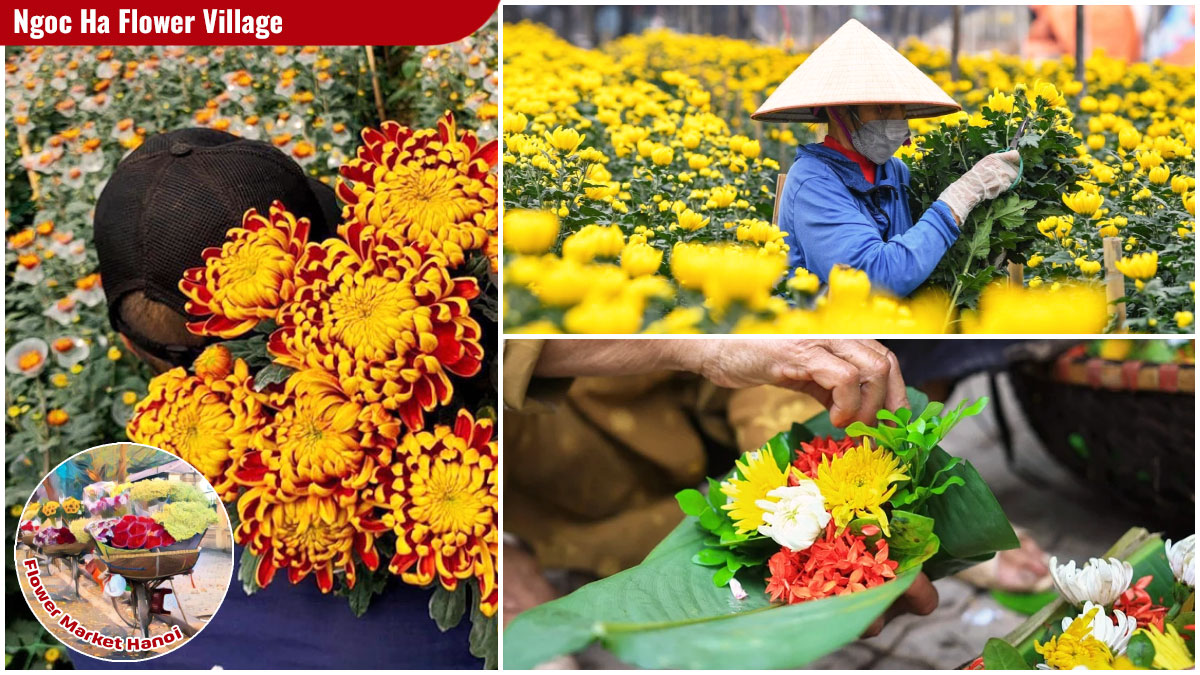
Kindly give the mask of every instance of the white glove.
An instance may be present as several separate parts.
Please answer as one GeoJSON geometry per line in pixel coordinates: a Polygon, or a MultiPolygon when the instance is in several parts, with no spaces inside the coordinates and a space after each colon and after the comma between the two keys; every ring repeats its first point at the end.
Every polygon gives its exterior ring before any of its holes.
{"type": "Polygon", "coordinates": [[[938,199],[948,204],[960,225],[979,202],[996,198],[1000,194],[1012,187],[1019,174],[1020,157],[1016,149],[1005,152],[990,154],[979,161],[966,173],[942,192],[938,199]]]}

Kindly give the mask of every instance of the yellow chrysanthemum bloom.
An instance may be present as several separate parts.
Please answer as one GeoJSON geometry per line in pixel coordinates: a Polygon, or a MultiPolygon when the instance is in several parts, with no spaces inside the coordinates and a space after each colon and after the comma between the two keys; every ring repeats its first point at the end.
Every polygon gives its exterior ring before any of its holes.
{"type": "Polygon", "coordinates": [[[297,219],[278,200],[270,206],[268,217],[251,208],[246,212],[241,226],[228,230],[224,244],[219,248],[208,248],[204,253],[205,264],[185,271],[178,288],[189,298],[185,308],[190,314],[207,318],[188,324],[188,329],[195,334],[232,338],[246,333],[262,320],[274,319],[280,305],[289,298],[294,289],[293,270],[307,243],[310,225],[308,219],[297,219]]]}
{"type": "Polygon", "coordinates": [[[378,503],[388,510],[381,520],[397,534],[396,552],[388,568],[408,583],[425,587],[437,580],[446,590],[455,590],[459,581],[474,578],[480,591],[482,612],[487,616],[494,616],[499,602],[496,568],[499,536],[498,523],[497,442],[493,439],[494,423],[487,419],[475,420],[466,410],[460,410],[453,427],[440,425],[431,430],[407,434],[397,451],[398,461],[376,492],[378,503]]]}
{"type": "Polygon", "coordinates": [[[265,410],[266,396],[253,390],[253,379],[245,362],[238,358],[232,370],[223,377],[208,379],[190,375],[182,368],[174,368],[150,380],[148,395],[137,404],[125,431],[131,440],[162,449],[177,455],[197,468],[209,481],[224,501],[236,500],[238,491],[234,475],[254,436],[267,422],[265,410]]]}
{"type": "Polygon", "coordinates": [[[1074,193],[1064,193],[1062,197],[1064,204],[1072,211],[1077,214],[1085,216],[1093,216],[1103,203],[1103,196],[1085,190],[1074,193]]]}
{"type": "Polygon", "coordinates": [[[375,547],[376,536],[387,529],[372,516],[373,505],[366,501],[338,501],[332,497],[322,497],[312,494],[298,499],[284,498],[269,486],[251,487],[238,501],[239,525],[235,534],[236,540],[259,557],[254,577],[260,586],[268,587],[277,571],[286,570],[290,583],[297,584],[312,572],[322,593],[332,591],[335,571],[344,573],[347,586],[352,588],[356,581],[354,554],[371,570],[378,569],[379,557],[375,547]]]}
{"type": "Polygon", "coordinates": [[[454,391],[448,374],[471,377],[482,368],[481,329],[470,315],[468,303],[480,293],[476,280],[468,277],[451,277],[444,258],[407,244],[390,231],[373,231],[356,222],[343,230],[344,239],[331,239],[310,248],[297,266],[297,286],[293,300],[281,307],[278,318],[280,328],[268,340],[268,350],[281,365],[297,369],[316,368],[338,373],[346,392],[369,403],[380,402],[389,410],[396,410],[409,429],[421,429],[425,412],[448,402],[454,391]]]}
{"type": "Polygon", "coordinates": [[[504,234],[504,245],[507,250],[522,254],[539,254],[548,250],[555,242],[559,233],[559,222],[557,216],[551,211],[517,210],[505,211],[504,234]]]}
{"type": "Polygon", "coordinates": [[[721,508],[728,511],[738,532],[744,534],[756,532],[764,523],[763,515],[764,510],[756,503],[761,500],[773,501],[767,496],[770,491],[788,484],[787,474],[779,468],[772,454],[763,448],[746,454],[735,463],[742,477],[735,476],[721,484],[721,490],[728,500],[721,508]]]}
{"type": "Polygon", "coordinates": [[[1154,278],[1157,272],[1158,253],[1154,251],[1137,254],[1131,257],[1123,257],[1116,262],[1117,269],[1128,278],[1144,281],[1154,278]]]}
{"type": "Polygon", "coordinates": [[[1166,634],[1161,632],[1152,624],[1135,632],[1145,634],[1150,640],[1155,649],[1155,656],[1152,663],[1152,668],[1164,670],[1186,670],[1194,668],[1194,660],[1185,642],[1174,625],[1166,624],[1166,634]]]}
{"type": "Polygon", "coordinates": [[[896,456],[884,448],[871,448],[869,441],[864,439],[863,444],[852,448],[841,456],[833,459],[826,457],[818,468],[815,480],[839,529],[843,528],[854,518],[874,518],[886,536],[890,534],[886,515],[881,507],[894,494],[896,487],[893,483],[910,479],[896,456]]]}
{"type": "Polygon", "coordinates": [[[788,279],[787,284],[788,289],[803,293],[811,294],[816,292],[820,286],[820,281],[818,277],[803,267],[797,267],[794,272],[792,277],[788,279]]]}
{"type": "Polygon", "coordinates": [[[626,245],[620,255],[620,266],[631,278],[658,273],[663,257],[663,251],[645,243],[635,242],[626,245]]]}
{"type": "Polygon", "coordinates": [[[390,121],[383,124],[380,130],[367,128],[362,133],[364,145],[359,147],[358,156],[341,166],[337,192],[344,204],[343,217],[347,223],[358,222],[392,233],[409,243],[419,244],[432,251],[441,251],[452,265],[462,264],[466,251],[485,250],[491,237],[495,236],[495,212],[497,205],[497,177],[493,170],[497,163],[498,141],[481,144],[474,132],[457,130],[453,116],[448,111],[439,122],[437,130],[414,130],[390,121]]]}
{"type": "Polygon", "coordinates": [[[1046,665],[1055,670],[1071,670],[1081,666],[1086,669],[1111,669],[1112,653],[1106,644],[1091,635],[1092,620],[1098,609],[1093,609],[1086,614],[1078,616],[1061,635],[1052,638],[1045,643],[1034,642],[1035,650],[1042,655],[1046,665]]]}

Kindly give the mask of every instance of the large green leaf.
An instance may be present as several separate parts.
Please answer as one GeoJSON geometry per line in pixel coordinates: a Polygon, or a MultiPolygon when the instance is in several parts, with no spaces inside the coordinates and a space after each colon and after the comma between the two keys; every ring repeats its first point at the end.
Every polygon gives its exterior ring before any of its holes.
{"type": "Polygon", "coordinates": [[[743,573],[738,577],[749,596],[737,601],[728,588],[717,588],[711,581],[711,569],[692,564],[691,557],[702,544],[695,518],[687,518],[641,565],[585,586],[570,595],[521,613],[504,632],[505,667],[525,669],[598,641],[625,662],[648,668],[777,668],[802,666],[856,639],[910,585],[918,570],[913,570],[884,585],[862,592],[789,606],[770,605],[761,574],[743,573]]]}
{"type": "MultiPolygon", "coordinates": [[[[628,663],[649,668],[792,668],[802,666],[854,640],[904,592],[923,567],[916,565],[893,581],[867,591],[789,606],[772,606],[765,592],[765,568],[742,568],[736,577],[748,595],[737,601],[728,587],[714,586],[714,568],[724,582],[730,568],[699,565],[692,561],[715,538],[690,515],[652,550],[640,565],[583,587],[569,595],[519,614],[504,632],[506,668],[529,668],[598,641],[628,663]]],[[[946,470],[946,476],[961,476],[963,482],[927,499],[920,513],[901,519],[914,535],[906,557],[919,562],[932,547],[950,548],[951,554],[940,552],[926,563],[925,571],[935,578],[944,570],[977,562],[1002,548],[1018,545],[1000,507],[975,470],[963,462],[946,470]],[[961,518],[956,526],[935,521],[932,536],[923,529],[928,522],[923,518],[961,518]]],[[[845,437],[845,432],[832,426],[826,413],[773,438],[767,446],[777,460],[814,436],[845,437]]],[[[711,478],[708,505],[703,505],[695,494],[686,493],[680,501],[690,510],[718,509],[724,498],[710,493],[720,487],[711,478]]],[[[909,389],[910,408],[924,411],[929,401],[922,393],[909,389]]],[[[943,469],[951,460],[937,448],[929,463],[932,471],[943,469]]]]}
{"type": "MultiPolygon", "coordinates": [[[[964,484],[953,486],[940,495],[934,495],[924,502],[919,513],[935,520],[934,530],[941,542],[940,551],[925,564],[926,573],[932,578],[940,578],[988,559],[997,551],[1019,547],[1019,541],[1001,507],[987,485],[969,462],[963,460],[945,471],[945,476],[958,476],[964,484]]],[[[935,472],[943,470],[953,459],[939,447],[935,447],[929,456],[927,470],[935,472]]]]}

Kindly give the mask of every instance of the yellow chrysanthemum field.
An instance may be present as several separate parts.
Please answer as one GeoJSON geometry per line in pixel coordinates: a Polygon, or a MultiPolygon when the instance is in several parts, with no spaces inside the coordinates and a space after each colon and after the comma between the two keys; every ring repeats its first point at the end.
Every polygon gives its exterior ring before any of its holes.
{"type": "Polygon", "coordinates": [[[961,269],[938,274],[908,299],[883,295],[851,271],[833,271],[825,287],[809,270],[787,268],[788,236],[774,224],[776,181],[800,144],[818,140],[809,125],[755,123],[748,115],[808,56],[793,49],[722,37],[682,35],[660,30],[624,37],[595,49],[577,48],[538,24],[505,25],[504,168],[505,328],[513,333],[736,332],[812,333],[985,332],[1091,333],[1115,329],[1150,332],[1185,330],[1194,307],[1194,69],[1156,63],[1126,63],[1097,54],[1085,62],[1086,92],[1067,60],[1037,63],[999,54],[963,56],[953,78],[947,52],[911,41],[900,51],[964,107],[964,113],[911,121],[914,143],[897,154],[930,183],[912,186],[936,197],[945,171],[936,163],[963,147],[980,152],[979,127],[1001,135],[1017,114],[1036,115],[1043,148],[1029,146],[1020,208],[1028,213],[1020,224],[1007,215],[1003,227],[1021,227],[1022,279],[1008,279],[1004,263],[985,269],[995,255],[968,270],[976,287],[962,297],[952,281],[961,269]],[[1120,237],[1120,269],[1127,274],[1127,323],[1117,327],[1100,282],[1104,238],[1120,237]],[[1149,270],[1146,255],[1171,263],[1149,270]],[[863,287],[861,292],[838,292],[838,288],[863,287]]]}
{"type": "Polygon", "coordinates": [[[494,617],[498,604],[497,447],[492,420],[466,409],[495,404],[465,396],[457,387],[480,374],[486,357],[483,332],[474,309],[492,266],[488,243],[494,235],[496,142],[482,143],[473,132],[458,130],[448,113],[435,130],[414,130],[395,123],[364,131],[359,156],[342,167],[338,193],[346,206],[337,238],[307,242],[309,223],[276,201],[266,215],[250,210],[221,247],[207,250],[203,266],[188,270],[179,283],[197,320],[188,326],[193,333],[227,341],[208,346],[189,372],[178,367],[151,380],[149,396],[138,402],[127,429],[131,439],[171,451],[197,466],[238,509],[237,541],[247,548],[257,586],[267,586],[280,571],[294,584],[313,574],[321,591],[353,592],[363,575],[391,573],[411,584],[453,593],[469,583],[483,617],[494,617]],[[393,557],[383,566],[381,549],[393,557]]]}

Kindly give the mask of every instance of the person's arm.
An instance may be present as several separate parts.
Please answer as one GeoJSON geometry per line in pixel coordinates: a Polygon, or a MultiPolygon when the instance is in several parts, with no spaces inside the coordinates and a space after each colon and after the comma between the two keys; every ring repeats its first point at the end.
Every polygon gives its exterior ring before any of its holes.
{"type": "Polygon", "coordinates": [[[959,231],[950,208],[936,201],[908,231],[885,242],[877,223],[859,210],[858,203],[834,175],[819,175],[808,178],[797,190],[792,210],[797,239],[802,242],[810,269],[826,281],[834,265],[843,264],[865,271],[874,286],[880,287],[905,297],[925,281],[957,237],[959,231]]]}
{"type": "Polygon", "coordinates": [[[695,373],[722,387],[742,388],[766,384],[785,387],[809,394],[829,409],[831,421],[839,427],[857,420],[870,424],[876,421],[875,413],[882,408],[893,410],[907,405],[906,391],[896,356],[873,340],[811,340],[789,339],[760,340],[694,339],[580,340],[546,340],[533,373],[539,377],[614,376],[669,370],[695,373]]]}

